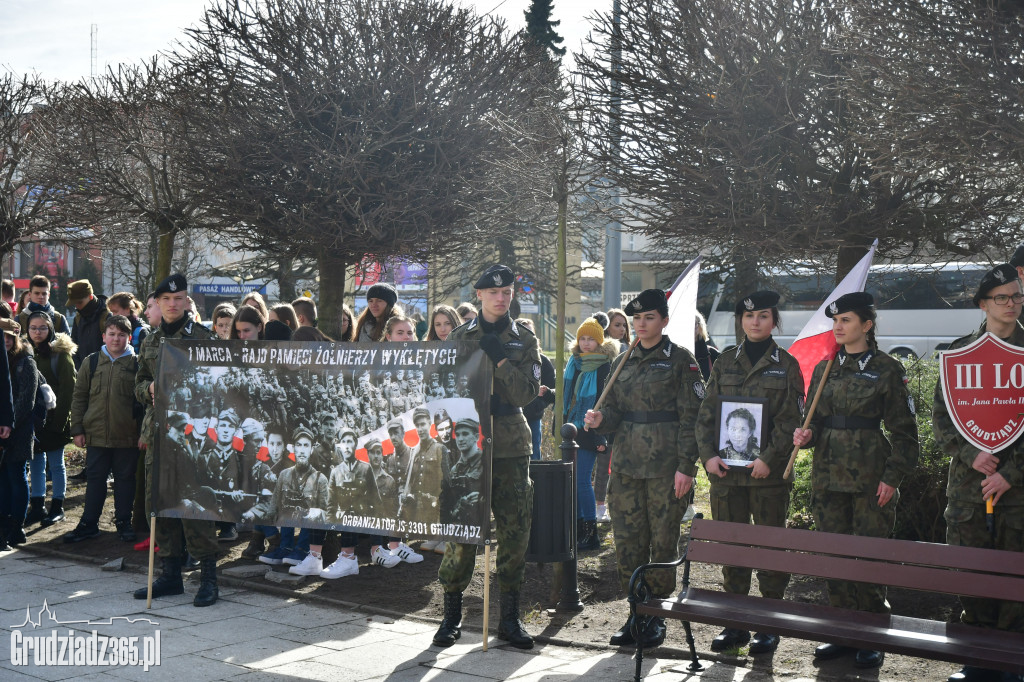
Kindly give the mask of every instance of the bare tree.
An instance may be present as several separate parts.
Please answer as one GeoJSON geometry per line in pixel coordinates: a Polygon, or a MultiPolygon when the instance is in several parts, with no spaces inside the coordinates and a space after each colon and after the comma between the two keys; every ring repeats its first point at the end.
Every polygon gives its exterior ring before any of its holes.
{"type": "Polygon", "coordinates": [[[523,60],[519,41],[498,22],[434,0],[327,2],[323,0],[225,0],[208,11],[202,26],[189,32],[195,44],[176,56],[208,96],[179,102],[183,117],[198,123],[206,138],[190,160],[209,209],[234,221],[228,231],[249,249],[273,252],[287,245],[317,255],[322,324],[329,335],[339,333],[345,267],[368,256],[380,259],[397,256],[423,260],[430,254],[453,256],[485,245],[507,228],[507,208],[500,217],[479,212],[494,189],[485,184],[487,159],[503,153],[492,119],[498,115],[512,116],[529,101],[528,64],[523,60]]]}
{"type": "Polygon", "coordinates": [[[839,272],[845,272],[877,236],[881,253],[906,255],[920,249],[969,243],[959,236],[966,232],[983,233],[1019,203],[1019,189],[983,158],[946,167],[916,162],[913,148],[901,148],[899,165],[886,161],[885,119],[871,101],[852,91],[857,57],[850,49],[856,42],[861,3],[820,0],[771,0],[759,3],[736,3],[729,0],[623,0],[621,32],[609,15],[598,17],[593,54],[576,58],[590,106],[602,116],[593,134],[598,147],[595,157],[623,198],[623,222],[643,233],[659,237],[666,251],[683,251],[683,257],[703,248],[715,251],[734,264],[739,288],[752,288],[758,279],[757,264],[766,260],[817,259],[839,252],[839,272]],[[616,40],[622,57],[613,59],[616,40]]]}

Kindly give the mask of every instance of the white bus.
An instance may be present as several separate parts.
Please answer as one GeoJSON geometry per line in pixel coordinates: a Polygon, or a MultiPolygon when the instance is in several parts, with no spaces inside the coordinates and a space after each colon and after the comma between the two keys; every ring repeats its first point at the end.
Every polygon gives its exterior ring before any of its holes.
{"type": "MultiPolygon", "coordinates": [[[[865,289],[874,296],[878,316],[876,337],[882,351],[905,357],[929,357],[936,351],[945,349],[954,340],[976,329],[984,319],[984,314],[973,304],[972,299],[983,274],[994,265],[989,263],[872,265],[865,289]]],[[[773,288],[782,295],[779,306],[783,330],[774,336],[781,347],[788,348],[812,315],[831,293],[835,285],[834,276],[797,271],[790,273],[768,273],[766,288],[773,288]]],[[[735,343],[734,310],[735,298],[727,281],[716,293],[717,308],[708,318],[709,333],[721,349],[735,343]]]]}

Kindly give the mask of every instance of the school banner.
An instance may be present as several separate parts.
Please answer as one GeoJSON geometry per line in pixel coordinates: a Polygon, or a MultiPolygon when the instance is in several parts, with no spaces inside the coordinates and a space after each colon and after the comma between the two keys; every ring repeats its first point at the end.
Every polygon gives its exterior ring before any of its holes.
{"type": "Polygon", "coordinates": [[[491,450],[490,398],[493,367],[477,344],[464,342],[330,343],[166,340],[162,343],[156,384],[154,506],[159,516],[352,531],[390,537],[445,540],[482,545],[490,514],[491,450]]]}

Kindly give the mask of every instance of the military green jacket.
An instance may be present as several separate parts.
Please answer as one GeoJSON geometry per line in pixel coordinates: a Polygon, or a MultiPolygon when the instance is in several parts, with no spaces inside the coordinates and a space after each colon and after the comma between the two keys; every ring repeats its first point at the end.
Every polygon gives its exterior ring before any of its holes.
{"type": "MultiPolygon", "coordinates": [[[[690,476],[695,476],[698,453],[694,430],[701,402],[705,394],[705,386],[694,356],[686,349],[672,343],[666,335],[661,342],[646,353],[638,346],[624,366],[600,410],[603,418],[598,433],[615,433],[612,471],[636,478],[645,479],[672,476],[677,471],[690,476]],[[636,413],[674,413],[674,419],[643,423],[636,413]]],[[[612,375],[625,358],[624,352],[612,364],[612,375]]]]}
{"type": "MultiPolygon", "coordinates": [[[[980,490],[985,475],[973,469],[972,464],[980,450],[965,440],[957,431],[944,400],[941,379],[936,385],[933,409],[933,431],[937,444],[944,453],[951,456],[947,486],[947,497],[951,505],[983,505],[984,501],[980,490]]],[[[1000,461],[997,470],[1012,487],[999,499],[998,507],[1024,505],[1024,436],[995,455],[1000,461]]],[[[949,349],[961,348],[973,342],[987,331],[984,322],[978,330],[953,342],[949,349]]],[[[1019,321],[1015,330],[1007,342],[1016,346],[1024,347],[1024,329],[1019,321]]]]}
{"type": "MultiPolygon", "coordinates": [[[[914,405],[906,386],[907,379],[901,363],[883,352],[869,350],[855,360],[840,349],[829,375],[810,426],[815,450],[812,467],[812,483],[814,490],[850,493],[874,493],[880,481],[897,488],[905,476],[915,468],[919,455],[919,443],[914,405]],[[832,428],[826,425],[826,418],[838,416],[882,420],[889,433],[889,440],[880,428],[858,429],[832,428]]],[[[816,390],[828,361],[823,360],[815,368],[810,386],[812,391],[816,390]]]]}
{"type": "Polygon", "coordinates": [[[157,359],[163,338],[182,339],[207,340],[216,338],[214,332],[192,319],[190,313],[185,313],[190,318],[172,335],[168,336],[161,324],[145,338],[140,349],[139,366],[135,381],[135,397],[142,404],[147,406],[141,429],[141,439],[146,446],[151,446],[155,427],[153,402],[149,392],[149,387],[158,374],[157,359]]]}
{"type": "Polygon", "coordinates": [[[710,476],[711,483],[718,485],[748,486],[781,485],[792,446],[793,431],[800,426],[804,395],[804,383],[798,362],[786,351],[781,348],[773,341],[755,365],[751,364],[742,344],[725,349],[712,367],[705,398],[700,408],[696,428],[696,435],[701,462],[706,463],[720,453],[718,414],[721,396],[735,396],[767,399],[762,418],[767,420],[767,436],[764,443],[759,441],[757,456],[770,468],[769,477],[762,479],[751,478],[749,468],[731,466],[725,477],[710,476]]]}
{"type": "MultiPolygon", "coordinates": [[[[494,368],[494,394],[501,404],[519,408],[526,406],[539,394],[541,367],[539,344],[534,333],[510,320],[508,324],[498,335],[503,344],[507,361],[494,368]]],[[[532,451],[532,435],[525,417],[521,412],[493,417],[493,458],[498,459],[524,456],[529,457],[532,451]]],[[[459,339],[478,342],[485,334],[478,317],[452,331],[448,340],[459,339]]],[[[492,397],[492,406],[496,403],[492,397]]]]}

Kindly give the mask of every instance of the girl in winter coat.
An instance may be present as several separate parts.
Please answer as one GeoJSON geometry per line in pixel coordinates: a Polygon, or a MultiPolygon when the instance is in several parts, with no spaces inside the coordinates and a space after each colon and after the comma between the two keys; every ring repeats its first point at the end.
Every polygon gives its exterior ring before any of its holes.
{"type": "Polygon", "coordinates": [[[563,423],[574,423],[577,429],[577,507],[578,542],[577,549],[586,550],[598,549],[600,544],[596,528],[596,505],[594,488],[590,479],[599,453],[606,451],[608,444],[605,437],[591,430],[584,430],[584,417],[594,406],[603,389],[610,370],[610,363],[617,355],[617,344],[613,342],[606,345],[603,327],[595,318],[588,318],[577,329],[576,340],[571,349],[572,356],[565,367],[563,401],[563,423]]]}
{"type": "Polygon", "coordinates": [[[30,509],[25,521],[26,526],[39,522],[45,527],[64,519],[63,503],[66,491],[66,471],[64,457],[64,447],[71,442],[70,427],[71,405],[77,373],[72,359],[77,347],[67,334],[55,332],[53,321],[46,312],[33,312],[27,317],[28,337],[35,355],[38,368],[57,397],[57,406],[48,413],[45,425],[36,435],[37,444],[30,465],[31,480],[30,509]],[[52,481],[52,496],[48,514],[44,509],[47,467],[52,481]]]}
{"type": "Polygon", "coordinates": [[[402,313],[402,309],[396,307],[398,297],[395,288],[389,284],[383,283],[378,283],[369,288],[366,295],[367,306],[360,315],[356,324],[355,337],[356,342],[370,342],[383,340],[385,333],[385,326],[387,322],[393,315],[402,313]]]}
{"type": "Polygon", "coordinates": [[[13,321],[10,307],[0,303],[0,317],[9,320],[2,325],[11,380],[14,414],[14,423],[9,437],[0,441],[3,450],[0,454],[0,523],[2,527],[0,549],[6,548],[7,543],[17,545],[27,541],[23,528],[28,506],[29,489],[27,474],[27,463],[32,457],[34,433],[33,417],[32,413],[39,384],[39,374],[29,345],[23,342],[19,335],[20,327],[13,321]]]}

